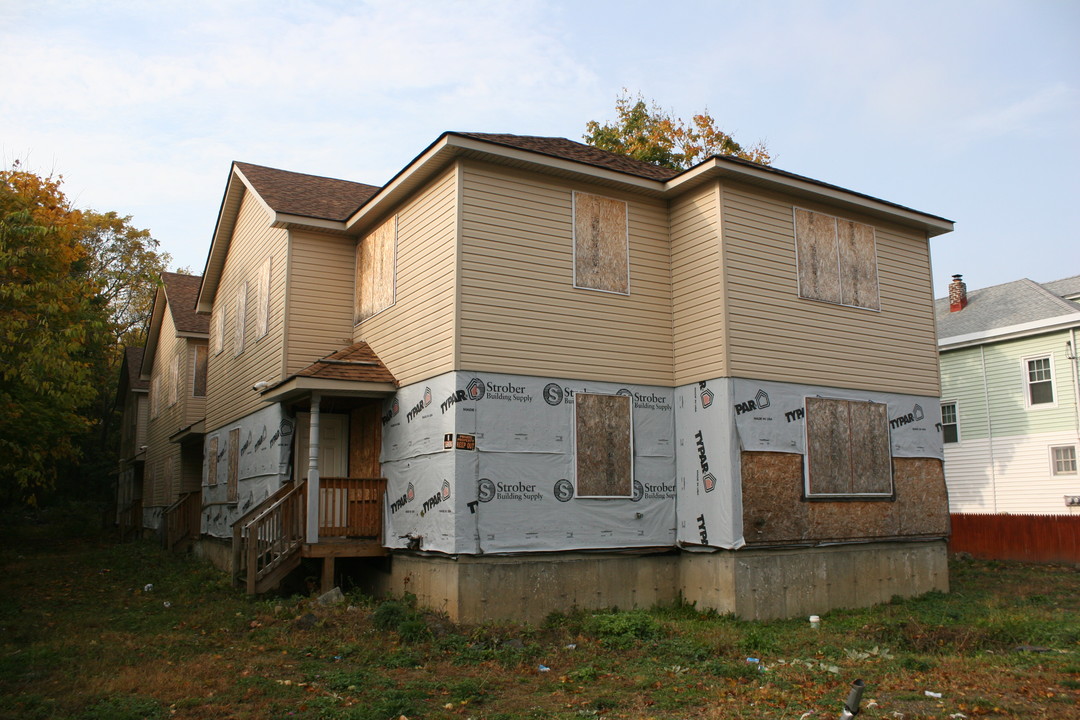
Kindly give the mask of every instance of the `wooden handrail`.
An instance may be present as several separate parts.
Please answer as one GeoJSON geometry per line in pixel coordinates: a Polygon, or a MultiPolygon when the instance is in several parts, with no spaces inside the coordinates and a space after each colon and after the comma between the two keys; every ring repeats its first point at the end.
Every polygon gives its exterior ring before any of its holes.
{"type": "Polygon", "coordinates": [[[182,495],[164,511],[163,515],[165,548],[171,551],[187,539],[196,537],[199,533],[201,517],[201,493],[190,492],[182,495]]]}
{"type": "Polygon", "coordinates": [[[241,538],[246,541],[244,570],[248,594],[255,594],[259,580],[268,575],[300,549],[305,537],[306,500],[305,483],[299,483],[260,512],[240,528],[241,538]]]}

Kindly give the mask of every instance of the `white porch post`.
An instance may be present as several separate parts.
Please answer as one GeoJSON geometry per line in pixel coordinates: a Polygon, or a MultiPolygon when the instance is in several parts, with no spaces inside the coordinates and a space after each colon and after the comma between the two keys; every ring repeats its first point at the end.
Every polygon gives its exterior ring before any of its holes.
{"type": "Polygon", "coordinates": [[[320,394],[312,391],[310,406],[309,451],[307,482],[307,518],[306,535],[308,543],[319,543],[319,520],[320,516],[319,497],[319,438],[320,394]]]}

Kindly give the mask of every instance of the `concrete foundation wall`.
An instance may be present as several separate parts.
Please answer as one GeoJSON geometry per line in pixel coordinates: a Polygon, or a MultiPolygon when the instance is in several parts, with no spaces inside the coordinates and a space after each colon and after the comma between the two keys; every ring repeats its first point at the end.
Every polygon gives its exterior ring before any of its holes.
{"type": "Polygon", "coordinates": [[[231,540],[226,540],[203,535],[193,546],[192,551],[196,557],[205,559],[219,569],[227,573],[232,572],[232,545],[231,540]]]}
{"type": "Polygon", "coordinates": [[[416,595],[420,605],[446,613],[454,622],[473,623],[500,621],[539,623],[552,612],[574,609],[641,608],[673,603],[681,597],[701,609],[711,609],[749,619],[770,619],[825,613],[832,609],[867,606],[888,601],[895,595],[909,597],[934,590],[948,591],[946,543],[942,541],[908,543],[875,543],[787,549],[755,549],[632,555],[577,553],[553,553],[540,556],[481,557],[453,557],[394,554],[389,571],[376,581],[377,593],[399,595],[406,592],[416,595]]]}

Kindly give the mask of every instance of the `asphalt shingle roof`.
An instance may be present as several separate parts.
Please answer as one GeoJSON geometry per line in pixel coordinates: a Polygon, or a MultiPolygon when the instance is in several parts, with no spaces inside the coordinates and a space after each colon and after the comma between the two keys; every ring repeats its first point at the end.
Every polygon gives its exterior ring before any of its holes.
{"type": "Polygon", "coordinates": [[[298,372],[296,376],[382,383],[392,383],[396,385],[397,381],[366,342],[358,342],[321,359],[298,372]]]}
{"type": "Polygon", "coordinates": [[[1080,304],[1063,299],[1061,289],[1080,288],[1080,275],[1041,285],[1027,278],[986,288],[967,291],[968,304],[965,308],[957,312],[950,312],[950,302],[948,298],[942,298],[935,301],[935,309],[938,339],[942,339],[975,333],[986,333],[998,329],[1046,319],[1075,314],[1080,323],[1080,304]]]}
{"type": "Polygon", "coordinates": [[[186,275],[177,273],[163,272],[162,276],[169,307],[177,332],[208,333],[209,329],[209,314],[196,313],[195,306],[202,278],[198,276],[186,275]]]}
{"type": "Polygon", "coordinates": [[[263,200],[276,212],[307,217],[336,221],[345,221],[364,203],[379,191],[379,187],[356,182],[299,173],[239,162],[234,162],[235,167],[240,170],[263,200]]]}
{"type": "Polygon", "coordinates": [[[144,347],[127,347],[125,350],[125,359],[124,366],[127,377],[127,381],[129,389],[134,390],[148,390],[150,385],[149,380],[142,380],[140,376],[142,362],[144,351],[144,347]]]}
{"type": "Polygon", "coordinates": [[[538,153],[655,180],[664,181],[676,176],[680,171],[658,166],[560,137],[526,136],[503,134],[457,132],[453,134],[538,153]]]}

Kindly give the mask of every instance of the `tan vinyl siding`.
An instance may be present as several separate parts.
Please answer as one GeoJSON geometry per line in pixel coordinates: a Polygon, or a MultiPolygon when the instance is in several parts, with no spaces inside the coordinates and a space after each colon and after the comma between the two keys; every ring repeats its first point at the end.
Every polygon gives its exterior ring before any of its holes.
{"type": "Polygon", "coordinates": [[[459,369],[664,385],[673,383],[671,292],[667,208],[663,202],[473,162],[463,165],[460,350],[459,369]],[[630,291],[628,296],[574,288],[572,192],[576,190],[627,201],[630,254],[630,291]]]}
{"type": "Polygon", "coordinates": [[[866,217],[840,212],[833,208],[737,185],[723,185],[723,234],[728,299],[730,370],[731,376],[915,394],[938,395],[939,383],[931,287],[928,243],[924,235],[866,217]],[[875,227],[880,311],[840,306],[800,298],[795,253],[793,207],[797,206],[875,227]]]}
{"type": "Polygon", "coordinates": [[[352,344],[354,239],[350,238],[294,231],[290,237],[288,324],[285,376],[290,376],[317,360],[352,344]]]}
{"type": "MultiPolygon", "coordinates": [[[[179,464],[180,446],[169,441],[170,436],[187,425],[185,414],[186,405],[183,398],[178,398],[176,403],[170,404],[170,399],[175,396],[175,385],[172,380],[172,373],[177,352],[185,347],[186,340],[176,337],[176,331],[169,308],[165,308],[154,358],[151,367],[151,385],[159,393],[157,417],[151,417],[147,425],[146,440],[146,466],[155,470],[148,492],[143,497],[146,506],[167,506],[175,499],[169,479],[173,475],[166,475],[165,468],[179,464]]],[[[180,367],[186,367],[186,357],[180,367]]]]}
{"type": "MultiPolygon", "coordinates": [[[[454,369],[454,334],[456,267],[457,202],[458,170],[451,167],[397,210],[396,299],[393,305],[365,320],[354,328],[354,340],[367,342],[399,382],[405,385],[454,369]]],[[[350,268],[350,294],[344,306],[351,318],[353,308],[352,277],[350,268]]],[[[350,255],[349,269],[355,261],[350,255]]]]}
{"type": "Polygon", "coordinates": [[[285,230],[271,228],[266,210],[250,193],[245,193],[236,222],[227,257],[213,302],[211,327],[214,327],[214,316],[225,310],[225,349],[209,357],[206,410],[206,429],[212,430],[261,408],[265,404],[251,388],[254,383],[261,380],[272,382],[281,379],[283,366],[284,306],[285,277],[287,234],[285,230]],[[246,313],[244,351],[235,356],[232,340],[235,336],[237,290],[246,282],[249,288],[257,286],[259,271],[268,256],[272,256],[271,297],[268,334],[256,339],[257,314],[252,306],[246,313]]]}
{"type": "Polygon", "coordinates": [[[719,218],[717,212],[717,190],[714,184],[673,201],[671,209],[671,254],[675,384],[680,385],[726,376],[725,312],[719,218]]]}

